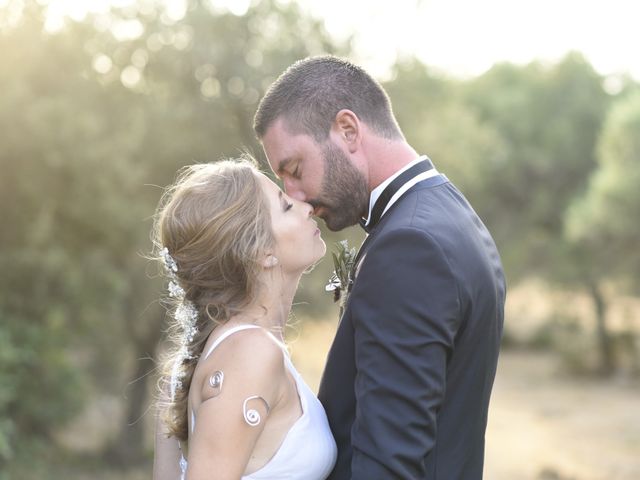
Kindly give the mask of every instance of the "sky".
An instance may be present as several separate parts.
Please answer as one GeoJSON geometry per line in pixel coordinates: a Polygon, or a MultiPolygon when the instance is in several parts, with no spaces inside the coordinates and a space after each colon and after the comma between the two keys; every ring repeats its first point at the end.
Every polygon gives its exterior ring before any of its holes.
{"type": "MultiPolygon", "coordinates": [[[[522,64],[535,60],[555,62],[571,50],[581,51],[601,75],[629,74],[640,81],[640,0],[334,0],[278,0],[284,3],[294,1],[312,15],[322,18],[329,33],[339,39],[353,33],[356,61],[381,78],[397,57],[414,55],[431,67],[454,76],[467,77],[481,74],[497,62],[506,61],[522,64]]],[[[53,21],[65,14],[80,20],[88,10],[101,11],[110,4],[130,5],[134,0],[48,0],[53,21]]],[[[216,6],[240,15],[247,11],[252,0],[209,0],[216,6]]],[[[166,0],[171,13],[179,17],[184,7],[184,0],[166,0]]]]}
{"type": "Polygon", "coordinates": [[[357,48],[368,61],[383,63],[394,58],[397,53],[415,55],[429,65],[458,76],[468,76],[481,74],[497,62],[506,61],[522,64],[533,60],[556,61],[571,50],[580,50],[601,74],[629,73],[640,80],[640,0],[420,0],[346,1],[341,0],[301,1],[312,11],[324,17],[327,30],[338,35],[351,29],[358,35],[357,48]]]}

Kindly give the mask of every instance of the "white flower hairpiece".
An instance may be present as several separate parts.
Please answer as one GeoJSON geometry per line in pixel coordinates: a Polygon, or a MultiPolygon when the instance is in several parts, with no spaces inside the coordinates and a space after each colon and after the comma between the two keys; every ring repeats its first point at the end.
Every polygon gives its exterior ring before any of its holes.
{"type": "Polygon", "coordinates": [[[163,259],[164,264],[168,271],[174,274],[178,271],[178,267],[176,262],[170,254],[167,247],[163,247],[160,253],[163,259]]]}
{"type": "Polygon", "coordinates": [[[173,367],[170,383],[171,398],[175,398],[175,392],[183,386],[181,379],[184,373],[180,371],[180,367],[184,361],[194,357],[189,351],[189,346],[193,341],[198,331],[197,327],[198,313],[197,309],[193,303],[185,298],[186,291],[178,284],[177,274],[178,270],[178,265],[174,258],[171,256],[167,247],[163,247],[160,252],[169,280],[168,288],[169,296],[179,301],[174,312],[174,317],[178,325],[183,332],[182,339],[182,343],[176,357],[176,362],[173,367]]]}
{"type": "Polygon", "coordinates": [[[177,307],[174,314],[175,319],[177,320],[182,327],[184,332],[184,338],[187,344],[192,342],[198,331],[196,325],[198,317],[198,313],[192,302],[184,300],[177,307]]]}
{"type": "Polygon", "coordinates": [[[168,285],[168,289],[170,297],[175,298],[179,298],[184,297],[185,293],[184,289],[172,280],[171,280],[168,285]]]}

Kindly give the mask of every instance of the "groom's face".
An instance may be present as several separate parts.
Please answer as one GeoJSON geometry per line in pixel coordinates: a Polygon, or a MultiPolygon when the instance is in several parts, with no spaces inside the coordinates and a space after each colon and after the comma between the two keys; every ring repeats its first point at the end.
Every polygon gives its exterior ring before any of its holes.
{"type": "Polygon", "coordinates": [[[278,119],[267,130],[262,140],[263,146],[272,170],[282,179],[286,193],[294,198],[312,205],[315,215],[323,219],[330,230],[337,231],[354,224],[366,214],[369,198],[367,183],[363,175],[351,162],[348,156],[330,138],[319,145],[311,136],[304,134],[292,134],[285,127],[282,119],[278,119]]]}

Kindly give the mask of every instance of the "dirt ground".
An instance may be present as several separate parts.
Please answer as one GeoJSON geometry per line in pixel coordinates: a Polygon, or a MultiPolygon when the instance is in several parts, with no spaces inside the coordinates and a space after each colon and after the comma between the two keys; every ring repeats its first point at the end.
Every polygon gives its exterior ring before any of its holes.
{"type": "MultiPolygon", "coordinates": [[[[552,354],[506,350],[502,352],[492,397],[486,439],[485,476],[486,480],[640,480],[640,386],[613,380],[601,381],[571,378],[560,372],[557,361],[552,354]]],[[[291,340],[293,361],[312,388],[317,388],[325,357],[336,325],[331,322],[305,322],[291,340]]]]}
{"type": "Polygon", "coordinates": [[[493,394],[487,433],[486,478],[498,480],[524,479],[623,480],[640,480],[640,386],[611,380],[601,381],[573,379],[559,373],[557,361],[551,354],[522,353],[506,351],[501,356],[493,394]]]}
{"type": "MultiPolygon", "coordinates": [[[[552,354],[518,350],[502,350],[493,392],[486,437],[485,480],[640,480],[640,382],[616,380],[589,380],[571,377],[560,371],[558,358],[552,354]]],[[[326,355],[335,331],[335,321],[306,321],[298,323],[287,335],[293,361],[312,389],[317,390],[326,355]]],[[[148,464],[124,472],[106,468],[63,466],[59,472],[51,472],[50,478],[64,478],[70,480],[140,480],[149,478],[152,466],[148,464]]],[[[105,411],[109,418],[118,418],[117,398],[97,404],[93,415],[80,425],[82,433],[105,427],[105,411]]],[[[93,443],[86,435],[70,435],[81,439],[90,451],[93,443]]]]}

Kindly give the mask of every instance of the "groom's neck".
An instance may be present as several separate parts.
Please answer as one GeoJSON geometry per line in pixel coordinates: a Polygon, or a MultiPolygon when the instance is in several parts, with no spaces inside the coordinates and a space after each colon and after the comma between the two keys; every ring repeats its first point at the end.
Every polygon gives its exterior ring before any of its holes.
{"type": "Polygon", "coordinates": [[[408,164],[418,158],[417,152],[404,140],[391,140],[376,136],[371,136],[366,143],[366,158],[368,166],[369,192],[370,192],[387,179],[403,168],[408,164]]]}

